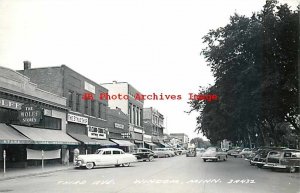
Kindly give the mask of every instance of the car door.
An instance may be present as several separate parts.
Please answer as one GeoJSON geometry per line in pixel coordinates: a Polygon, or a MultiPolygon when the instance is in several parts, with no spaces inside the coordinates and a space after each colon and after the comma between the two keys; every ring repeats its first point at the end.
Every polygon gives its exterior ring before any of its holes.
{"type": "Polygon", "coordinates": [[[122,162],[123,157],[120,150],[114,150],[112,151],[113,155],[113,161],[112,159],[114,165],[118,164],[121,164],[122,162]]]}
{"type": "Polygon", "coordinates": [[[104,150],[102,154],[99,158],[97,166],[98,165],[103,166],[107,165],[111,165],[114,164],[112,152],[111,150],[104,150]]]}

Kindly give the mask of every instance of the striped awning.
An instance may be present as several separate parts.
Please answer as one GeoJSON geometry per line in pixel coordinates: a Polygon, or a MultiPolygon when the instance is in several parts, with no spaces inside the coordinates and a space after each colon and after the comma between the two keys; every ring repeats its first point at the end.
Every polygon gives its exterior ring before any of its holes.
{"type": "Polygon", "coordinates": [[[3,123],[0,123],[0,144],[29,144],[34,142],[28,138],[17,131],[13,128],[3,123]]]}

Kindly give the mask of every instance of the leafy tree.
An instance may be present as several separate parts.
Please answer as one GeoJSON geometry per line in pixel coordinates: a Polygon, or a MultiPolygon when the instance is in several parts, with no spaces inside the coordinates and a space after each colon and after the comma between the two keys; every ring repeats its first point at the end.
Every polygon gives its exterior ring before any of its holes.
{"type": "Polygon", "coordinates": [[[257,14],[253,14],[251,18],[236,14],[230,17],[230,22],[225,27],[221,27],[215,30],[210,30],[207,35],[203,37],[204,42],[208,45],[202,52],[212,70],[216,83],[208,88],[200,88],[198,93],[213,93],[219,95],[219,100],[215,102],[200,101],[194,100],[188,103],[192,106],[190,111],[198,111],[200,114],[197,118],[198,125],[196,129],[199,133],[200,131],[214,143],[225,138],[237,143],[242,140],[245,145],[250,146],[256,138],[256,134],[258,134],[261,145],[269,145],[271,141],[276,145],[286,145],[287,140],[281,140],[285,134],[300,136],[299,123],[298,63],[299,43],[299,10],[293,11],[289,8],[287,4],[277,6],[277,1],[271,0],[266,2],[262,11],[257,14]],[[279,129],[281,124],[285,125],[285,129],[279,129]]]}

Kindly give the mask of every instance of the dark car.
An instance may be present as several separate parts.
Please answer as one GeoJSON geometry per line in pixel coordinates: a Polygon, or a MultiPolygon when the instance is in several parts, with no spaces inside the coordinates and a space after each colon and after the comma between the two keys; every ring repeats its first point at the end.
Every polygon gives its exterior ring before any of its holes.
{"type": "Polygon", "coordinates": [[[153,160],[155,156],[154,152],[152,150],[145,148],[139,148],[135,151],[137,152],[132,155],[135,155],[137,157],[138,161],[153,161],[153,160]]]}
{"type": "Polygon", "coordinates": [[[281,150],[286,148],[283,147],[268,147],[260,149],[259,149],[254,157],[250,160],[250,164],[252,165],[256,165],[257,167],[262,168],[266,163],[266,159],[269,152],[273,150],[281,150]]]}
{"type": "Polygon", "coordinates": [[[284,169],[292,173],[297,171],[298,170],[299,172],[300,164],[300,150],[290,149],[286,149],[282,150],[270,151],[268,155],[266,161],[266,165],[265,163],[264,167],[271,168],[272,170],[279,169],[284,169]]]}

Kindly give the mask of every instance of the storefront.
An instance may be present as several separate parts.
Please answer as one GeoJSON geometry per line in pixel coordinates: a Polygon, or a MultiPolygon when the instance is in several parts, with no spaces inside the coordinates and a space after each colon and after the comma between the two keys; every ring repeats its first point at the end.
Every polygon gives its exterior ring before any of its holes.
{"type": "Polygon", "coordinates": [[[44,154],[45,164],[50,163],[57,163],[61,164],[66,162],[69,155],[68,149],[73,146],[78,144],[78,142],[66,134],[66,99],[38,88],[36,84],[31,83],[28,78],[12,70],[6,68],[0,67],[0,162],[3,162],[4,158],[3,154],[5,149],[7,167],[25,167],[29,165],[40,165],[41,163],[39,157],[32,155],[42,153],[44,154]]]}
{"type": "MultiPolygon", "coordinates": [[[[107,147],[115,147],[118,145],[108,140],[107,136],[108,132],[107,128],[96,126],[95,127],[95,122],[93,122],[91,118],[86,117],[69,113],[68,112],[68,117],[67,132],[70,136],[79,141],[80,141],[80,143],[78,147],[80,154],[90,154],[94,153],[97,149],[107,147]]],[[[71,156],[73,155],[73,151],[71,151],[71,156]]]]}

